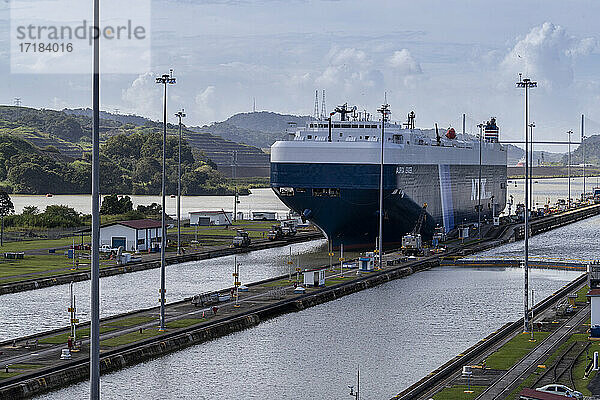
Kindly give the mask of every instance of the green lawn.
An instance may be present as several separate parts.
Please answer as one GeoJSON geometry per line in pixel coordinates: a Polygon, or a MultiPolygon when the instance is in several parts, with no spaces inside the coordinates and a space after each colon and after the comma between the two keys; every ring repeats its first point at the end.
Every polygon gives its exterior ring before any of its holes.
{"type": "MultiPolygon", "coordinates": [[[[38,343],[47,344],[66,344],[69,336],[70,336],[70,332],[66,332],[64,333],[49,337],[40,339],[38,343]]],[[[90,334],[90,328],[88,327],[86,328],[81,328],[76,330],[76,335],[78,340],[84,338],[88,338],[90,334]]],[[[117,328],[112,327],[102,326],[100,328],[100,333],[104,333],[113,331],[117,328]]]]}
{"type": "Polygon", "coordinates": [[[582,302],[586,303],[588,300],[587,296],[586,296],[589,290],[589,288],[586,284],[584,287],[580,289],[577,293],[578,297],[577,296],[576,302],[582,302]]]}
{"type": "MultiPolygon", "coordinates": [[[[54,239],[45,239],[31,240],[11,242],[5,242],[3,246],[0,247],[0,252],[19,252],[29,250],[41,249],[50,248],[57,248],[61,247],[70,246],[73,244],[73,237],[66,237],[68,238],[54,239]]],[[[81,237],[76,235],[75,240],[75,244],[81,244],[81,237]]]]}
{"type": "Polygon", "coordinates": [[[159,321],[153,317],[139,316],[130,317],[110,322],[105,324],[105,326],[116,327],[129,327],[137,325],[145,324],[154,320],[159,321]]]}
{"type": "Polygon", "coordinates": [[[503,370],[507,370],[512,367],[515,363],[521,359],[546,338],[549,334],[549,332],[535,332],[534,336],[536,340],[535,342],[529,342],[530,336],[529,334],[519,334],[512,339],[486,359],[486,366],[493,369],[503,370]]]}
{"type": "Polygon", "coordinates": [[[181,319],[174,321],[168,322],[167,324],[167,328],[175,329],[188,327],[202,322],[206,321],[206,319],[200,318],[186,318],[188,319],[183,318],[185,319],[181,319]]]}
{"type": "Polygon", "coordinates": [[[9,378],[20,374],[21,372],[11,372],[7,373],[3,371],[5,370],[1,370],[0,373],[0,380],[3,379],[9,378]]]}
{"type": "Polygon", "coordinates": [[[141,333],[138,331],[132,332],[112,338],[101,341],[101,345],[104,346],[115,347],[147,339],[164,333],[159,331],[158,328],[147,328],[141,333]]]}
{"type": "Polygon", "coordinates": [[[449,388],[444,389],[433,396],[433,400],[466,400],[475,399],[478,395],[482,393],[485,387],[481,386],[471,386],[472,393],[465,393],[465,390],[469,390],[467,385],[457,385],[449,388]]]}
{"type": "Polygon", "coordinates": [[[326,278],[325,283],[325,287],[330,286],[337,285],[337,284],[349,281],[356,279],[356,276],[353,276],[349,277],[340,277],[330,278],[326,278]]]}
{"type": "Polygon", "coordinates": [[[72,267],[72,261],[61,254],[47,255],[25,255],[24,259],[18,260],[10,260],[0,259],[0,279],[17,275],[41,272],[51,270],[68,268],[72,267]]]}

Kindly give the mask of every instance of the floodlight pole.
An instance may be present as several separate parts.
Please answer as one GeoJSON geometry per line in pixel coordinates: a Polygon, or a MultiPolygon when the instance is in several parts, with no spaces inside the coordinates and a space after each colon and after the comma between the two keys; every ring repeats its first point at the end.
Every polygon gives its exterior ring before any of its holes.
{"type": "Polygon", "coordinates": [[[386,102],[377,111],[382,114],[381,141],[380,171],[379,194],[379,227],[378,246],[378,250],[379,268],[383,268],[382,256],[383,258],[383,216],[384,212],[383,203],[383,193],[384,171],[384,142],[385,124],[388,120],[389,116],[391,113],[390,109],[390,105],[386,102]]]}
{"type": "Polygon", "coordinates": [[[181,217],[180,213],[181,205],[181,148],[182,126],[182,118],[187,116],[186,115],[183,108],[182,110],[174,114],[178,119],[179,130],[178,141],[178,169],[177,208],[177,226],[178,230],[177,239],[177,255],[181,255],[181,217]]]}
{"type": "Polygon", "coordinates": [[[567,132],[569,140],[568,141],[568,210],[572,209],[571,208],[571,175],[570,171],[571,163],[571,152],[570,148],[571,140],[572,130],[567,131],[567,132]]]}
{"type": "Polygon", "coordinates": [[[100,243],[99,186],[99,130],[100,120],[99,116],[100,98],[99,38],[100,16],[100,0],[93,0],[93,24],[96,33],[93,42],[93,63],[92,96],[93,119],[92,138],[91,209],[92,214],[91,239],[91,296],[90,303],[91,311],[90,334],[90,400],[99,400],[100,396],[100,346],[99,331],[100,325],[99,310],[100,306],[99,295],[99,248],[100,243]]]}
{"type": "Polygon", "coordinates": [[[163,106],[163,129],[162,152],[162,176],[161,195],[162,199],[161,226],[161,256],[160,291],[160,331],[164,331],[166,326],[165,323],[165,296],[166,290],[165,286],[166,280],[166,266],[165,255],[167,242],[166,215],[166,202],[165,198],[166,174],[166,148],[167,126],[167,85],[176,83],[176,78],[172,77],[173,70],[171,69],[169,74],[164,74],[161,76],[156,78],[156,83],[164,85],[163,106]]]}
{"type": "Polygon", "coordinates": [[[533,180],[534,152],[533,148],[534,140],[533,133],[535,125],[534,121],[528,125],[530,129],[530,171],[531,177],[529,180],[530,205],[530,209],[533,210],[534,201],[533,196],[533,180]]]}
{"type": "Polygon", "coordinates": [[[479,163],[478,186],[478,235],[480,241],[481,239],[481,191],[482,169],[482,136],[484,124],[482,123],[477,125],[479,128],[479,163]]]}
{"type": "Polygon", "coordinates": [[[518,88],[525,88],[525,110],[524,114],[525,122],[524,126],[525,132],[525,170],[525,199],[524,204],[525,208],[524,225],[524,241],[525,245],[524,258],[524,332],[527,332],[529,323],[529,315],[528,311],[529,301],[528,297],[529,287],[528,265],[529,251],[529,192],[528,188],[529,168],[529,154],[528,125],[529,111],[528,96],[529,88],[537,87],[537,82],[532,81],[528,78],[522,79],[520,74],[520,80],[516,84],[518,88]]]}
{"type": "Polygon", "coordinates": [[[583,196],[582,200],[585,200],[586,194],[586,179],[585,166],[586,168],[585,161],[585,150],[584,141],[586,137],[585,138],[584,129],[584,116],[582,113],[581,118],[581,146],[583,153],[583,196]]]}

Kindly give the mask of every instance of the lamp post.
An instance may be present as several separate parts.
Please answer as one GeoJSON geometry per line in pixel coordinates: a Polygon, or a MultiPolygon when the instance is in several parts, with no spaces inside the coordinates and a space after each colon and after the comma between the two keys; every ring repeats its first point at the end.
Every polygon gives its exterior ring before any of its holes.
{"type": "Polygon", "coordinates": [[[567,131],[568,137],[568,209],[572,208],[571,207],[571,176],[570,172],[571,162],[571,152],[570,148],[571,140],[572,130],[568,130],[570,131],[567,131]]]}
{"type": "Polygon", "coordinates": [[[522,79],[521,74],[519,74],[520,79],[516,84],[518,88],[525,88],[525,93],[524,116],[525,122],[524,126],[525,132],[525,170],[525,199],[524,204],[525,208],[524,225],[524,309],[524,332],[527,332],[529,323],[528,302],[529,281],[528,270],[529,246],[529,192],[528,188],[529,168],[529,156],[528,125],[529,111],[528,96],[529,88],[537,87],[537,82],[532,81],[528,78],[522,79]]]}
{"type": "Polygon", "coordinates": [[[388,120],[391,113],[389,104],[386,102],[377,111],[382,114],[381,139],[380,171],[379,194],[379,227],[378,250],[379,268],[381,268],[383,264],[382,262],[383,250],[383,215],[384,211],[383,206],[383,199],[384,165],[384,142],[385,124],[388,120]]]}
{"type": "Polygon", "coordinates": [[[165,286],[166,276],[166,269],[165,256],[167,240],[166,221],[166,206],[165,195],[166,173],[166,156],[167,102],[167,85],[176,83],[176,79],[173,75],[173,70],[171,69],[169,74],[164,74],[161,76],[156,78],[156,83],[164,85],[163,106],[163,129],[162,152],[162,176],[161,195],[162,199],[161,226],[161,259],[160,294],[160,331],[165,331],[165,296],[166,290],[165,286]]]}
{"type": "MultiPolygon", "coordinates": [[[[92,214],[91,229],[91,261],[90,306],[91,310],[90,333],[90,400],[98,400],[100,396],[100,324],[99,311],[100,307],[99,296],[100,287],[99,282],[100,278],[99,269],[100,227],[100,218],[99,209],[100,205],[99,182],[100,178],[99,171],[99,147],[100,139],[99,135],[100,117],[100,96],[99,39],[100,35],[94,35],[93,44],[93,67],[92,88],[93,118],[92,141],[92,163],[91,186],[91,210],[92,214]]],[[[93,25],[97,33],[100,28],[100,0],[93,0],[93,25]]]]}
{"type": "MultiPolygon", "coordinates": [[[[534,144],[533,133],[533,128],[535,127],[535,123],[533,122],[528,125],[530,129],[530,172],[533,177],[534,156],[534,152],[533,148],[534,144]]],[[[534,201],[533,196],[533,181],[532,176],[529,180],[530,203],[530,209],[533,210],[534,201]]]]}
{"type": "Polygon", "coordinates": [[[234,223],[237,219],[237,205],[238,201],[237,186],[236,182],[237,174],[237,150],[236,150],[232,152],[232,175],[234,187],[234,198],[233,215],[233,219],[234,223]]]}
{"type": "Polygon", "coordinates": [[[183,108],[182,110],[174,114],[178,119],[178,124],[179,128],[178,139],[178,170],[177,203],[177,226],[178,230],[177,239],[177,255],[181,255],[181,246],[180,242],[181,236],[181,218],[180,214],[181,202],[181,148],[182,126],[182,118],[187,116],[186,115],[183,108]]]}
{"type": "Polygon", "coordinates": [[[481,241],[481,190],[482,168],[482,137],[484,124],[482,123],[477,125],[479,128],[479,163],[478,186],[478,207],[477,205],[478,213],[478,236],[481,241]]]}
{"type": "Polygon", "coordinates": [[[581,146],[583,154],[583,196],[582,200],[585,201],[586,199],[586,188],[585,159],[585,150],[584,141],[586,137],[584,133],[584,116],[582,113],[581,120],[581,146]]]}

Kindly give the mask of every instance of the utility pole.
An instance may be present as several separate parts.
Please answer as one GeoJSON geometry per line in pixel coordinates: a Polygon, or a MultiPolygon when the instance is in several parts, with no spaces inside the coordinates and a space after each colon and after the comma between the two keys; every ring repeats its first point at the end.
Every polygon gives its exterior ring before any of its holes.
{"type": "Polygon", "coordinates": [[[167,242],[166,217],[166,202],[165,198],[166,172],[166,164],[167,110],[167,85],[176,83],[176,79],[173,75],[173,70],[171,69],[169,74],[164,74],[161,76],[156,78],[156,83],[164,85],[163,106],[163,125],[162,158],[162,176],[161,195],[162,199],[161,226],[161,256],[160,291],[160,331],[165,331],[165,296],[166,290],[165,286],[166,276],[166,268],[165,255],[167,242]]]}
{"type": "Polygon", "coordinates": [[[568,137],[568,209],[572,208],[571,207],[571,175],[570,171],[571,163],[571,152],[570,148],[571,140],[572,130],[568,130],[570,131],[567,131],[568,137]]]}
{"type": "Polygon", "coordinates": [[[182,118],[187,116],[186,115],[183,108],[182,110],[174,114],[178,119],[179,130],[178,141],[178,170],[177,203],[177,226],[178,230],[177,239],[177,255],[181,255],[181,217],[180,213],[181,205],[181,148],[182,126],[182,118]]]}
{"type": "Polygon", "coordinates": [[[481,239],[481,191],[482,169],[482,140],[483,130],[484,124],[482,123],[477,125],[479,128],[479,163],[478,186],[478,207],[477,205],[478,213],[478,235],[480,241],[481,239]]]}
{"type": "MultiPolygon", "coordinates": [[[[91,209],[92,214],[91,229],[91,259],[90,306],[91,310],[90,333],[90,400],[100,400],[100,323],[99,312],[100,304],[99,299],[100,295],[99,278],[100,218],[99,209],[100,205],[99,182],[99,147],[100,139],[99,135],[100,117],[100,68],[99,35],[94,35],[93,44],[93,66],[92,89],[92,108],[93,112],[92,139],[91,209]]],[[[93,0],[93,25],[97,33],[100,28],[100,0],[93,0]]]]}
{"type": "MultiPolygon", "coordinates": [[[[533,176],[533,167],[534,163],[533,162],[534,156],[533,145],[534,147],[533,128],[535,127],[535,123],[533,122],[529,124],[530,132],[530,161],[530,171],[532,176],[533,176]]],[[[534,202],[533,197],[533,179],[531,178],[529,181],[530,203],[530,209],[533,210],[533,206],[534,202]]]]}
{"type": "Polygon", "coordinates": [[[524,126],[525,132],[525,170],[525,199],[524,204],[525,208],[524,225],[524,245],[525,243],[524,256],[524,332],[527,332],[529,323],[528,303],[529,281],[528,269],[529,247],[529,192],[528,188],[529,170],[529,148],[528,133],[529,103],[528,105],[529,88],[537,87],[537,82],[532,81],[528,78],[522,79],[521,74],[519,74],[520,81],[516,83],[517,88],[525,88],[525,95],[524,116],[525,122],[524,126]]]}
{"type": "Polygon", "coordinates": [[[383,201],[383,193],[384,171],[384,153],[385,125],[391,113],[389,103],[388,105],[386,101],[377,111],[382,114],[381,137],[381,148],[380,167],[380,171],[379,204],[379,231],[378,242],[379,268],[382,268],[383,264],[382,262],[383,250],[383,216],[384,212],[383,201]]]}
{"type": "Polygon", "coordinates": [[[234,197],[233,218],[234,223],[237,219],[237,207],[238,199],[236,178],[237,166],[237,150],[232,151],[232,173],[234,188],[234,197]]]}
{"type": "Polygon", "coordinates": [[[585,138],[584,129],[584,116],[582,113],[581,118],[581,146],[583,154],[583,199],[581,200],[585,200],[586,192],[586,179],[585,166],[586,168],[585,161],[585,148],[584,141],[586,137],[585,138]]]}

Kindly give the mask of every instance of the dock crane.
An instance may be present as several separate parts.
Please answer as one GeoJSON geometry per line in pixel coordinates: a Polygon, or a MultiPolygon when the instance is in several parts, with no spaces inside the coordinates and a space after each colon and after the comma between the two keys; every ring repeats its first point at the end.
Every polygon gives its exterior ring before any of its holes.
{"type": "Polygon", "coordinates": [[[403,235],[402,242],[402,254],[410,256],[423,256],[423,251],[421,233],[422,227],[426,220],[427,212],[426,214],[427,203],[424,203],[423,207],[415,225],[412,231],[404,236],[403,235]]]}

